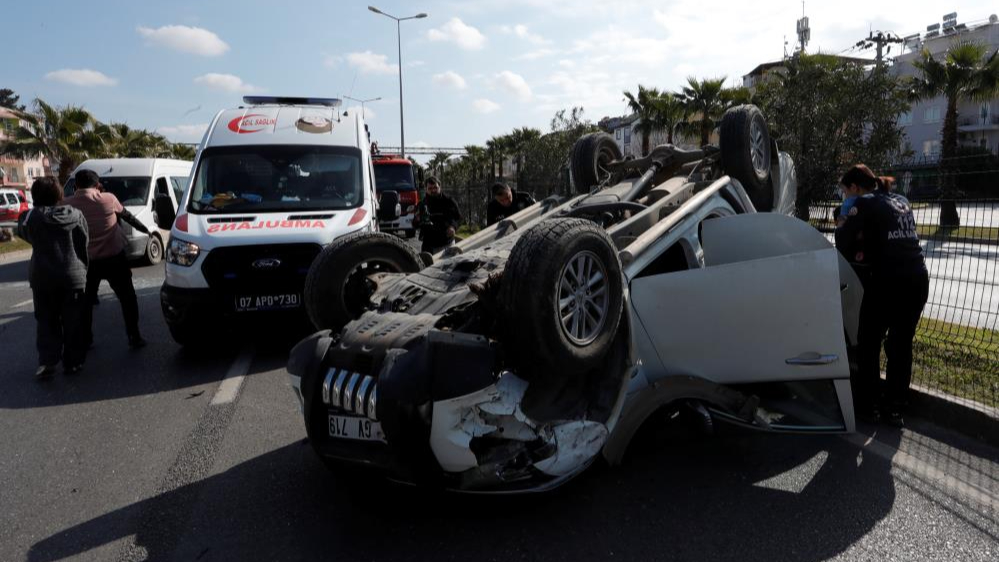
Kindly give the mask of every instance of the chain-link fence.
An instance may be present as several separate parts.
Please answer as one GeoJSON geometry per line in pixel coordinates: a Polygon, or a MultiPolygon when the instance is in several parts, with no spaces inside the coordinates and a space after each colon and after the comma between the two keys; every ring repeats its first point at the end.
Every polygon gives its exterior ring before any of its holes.
{"type": "MultiPolygon", "coordinates": [[[[993,408],[999,407],[999,236],[999,158],[986,152],[974,156],[962,155],[946,162],[917,159],[887,171],[897,179],[896,189],[910,198],[930,277],[930,295],[919,326],[914,346],[913,383],[993,408]]],[[[811,203],[809,217],[811,224],[831,237],[835,227],[834,217],[840,201],[830,200],[811,203]]]]}

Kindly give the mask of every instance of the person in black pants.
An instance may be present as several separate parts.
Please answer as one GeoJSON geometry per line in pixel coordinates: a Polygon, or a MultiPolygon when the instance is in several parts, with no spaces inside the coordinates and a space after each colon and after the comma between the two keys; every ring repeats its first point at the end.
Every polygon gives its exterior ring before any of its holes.
{"type": "Polygon", "coordinates": [[[847,198],[854,197],[853,203],[845,212],[846,218],[836,230],[836,245],[848,260],[863,263],[868,273],[864,285],[864,296],[860,312],[858,369],[855,382],[855,394],[858,414],[874,419],[880,418],[879,404],[886,412],[888,422],[898,426],[903,424],[902,412],[912,375],[912,346],[918,322],[928,297],[929,280],[916,229],[916,225],[908,200],[902,196],[889,192],[890,178],[879,178],[866,166],[859,164],[850,169],[841,179],[841,187],[847,198]],[[883,340],[887,359],[886,372],[886,393],[880,397],[880,353],[883,340]]]}
{"type": "Polygon", "coordinates": [[[40,379],[50,377],[61,359],[66,374],[75,374],[82,369],[87,349],[84,337],[84,311],[88,308],[84,294],[88,263],[88,226],[80,210],[58,204],[64,192],[54,177],[43,177],[35,180],[31,189],[35,207],[21,215],[18,224],[18,235],[33,246],[29,270],[29,282],[31,287],[37,328],[36,345],[40,362],[34,376],[40,379]]]}
{"type": "Polygon", "coordinates": [[[449,196],[444,194],[439,180],[432,176],[426,179],[426,196],[421,203],[418,215],[420,234],[422,241],[422,251],[433,254],[442,250],[453,243],[456,231],[461,222],[461,214],[455,201],[449,196]]]}
{"type": "Polygon", "coordinates": [[[87,221],[90,238],[88,250],[90,261],[86,284],[86,297],[91,306],[86,307],[85,325],[87,346],[92,342],[92,305],[97,299],[98,288],[102,280],[107,280],[121,304],[129,347],[136,349],[145,346],[147,342],[140,336],[138,302],[132,282],[132,274],[126,257],[125,236],[119,223],[124,220],[141,232],[149,234],[149,230],[123,207],[114,194],[102,191],[98,175],[91,170],[80,170],[75,175],[76,190],[73,195],[65,200],[65,204],[80,209],[87,221]]]}

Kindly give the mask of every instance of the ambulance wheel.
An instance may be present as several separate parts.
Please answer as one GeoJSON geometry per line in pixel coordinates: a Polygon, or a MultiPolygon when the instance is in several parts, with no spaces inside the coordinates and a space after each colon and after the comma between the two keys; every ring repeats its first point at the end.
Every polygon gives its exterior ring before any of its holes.
{"type": "Polygon", "coordinates": [[[357,318],[371,306],[370,298],[378,286],[371,276],[383,273],[413,273],[422,269],[422,262],[413,248],[396,236],[379,232],[359,232],[336,239],[324,249],[313,262],[306,277],[304,293],[304,301],[308,316],[317,330],[330,329],[337,331],[352,320],[357,318]]]}

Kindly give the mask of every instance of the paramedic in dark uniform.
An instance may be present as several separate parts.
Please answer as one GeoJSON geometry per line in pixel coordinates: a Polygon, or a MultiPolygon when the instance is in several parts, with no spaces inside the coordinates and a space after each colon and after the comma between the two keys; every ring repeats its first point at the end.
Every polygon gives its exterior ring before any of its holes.
{"type": "Polygon", "coordinates": [[[890,192],[888,178],[879,178],[866,166],[858,164],[845,173],[840,182],[846,199],[841,213],[845,218],[835,231],[836,245],[848,260],[863,263],[868,272],[860,315],[858,369],[854,390],[859,414],[876,419],[880,416],[879,405],[886,410],[886,419],[890,424],[903,425],[902,412],[912,373],[912,345],[917,325],[928,296],[929,279],[916,230],[916,225],[908,200],[902,196],[890,192]],[[883,339],[885,343],[887,385],[884,399],[879,401],[880,373],[880,352],[883,339]]]}
{"type": "Polygon", "coordinates": [[[526,192],[514,191],[506,183],[498,182],[493,185],[491,191],[494,198],[487,204],[487,226],[494,224],[527,208],[536,202],[532,196],[526,192]]]}
{"type": "Polygon", "coordinates": [[[422,251],[433,254],[442,250],[453,243],[456,231],[461,221],[461,214],[455,201],[449,196],[443,193],[440,181],[432,176],[426,179],[426,196],[421,203],[418,215],[420,234],[422,241],[422,251]]]}

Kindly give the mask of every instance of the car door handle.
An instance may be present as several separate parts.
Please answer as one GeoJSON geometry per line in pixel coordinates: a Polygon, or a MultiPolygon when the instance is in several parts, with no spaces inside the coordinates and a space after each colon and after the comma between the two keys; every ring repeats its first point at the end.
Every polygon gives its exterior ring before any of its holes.
{"type": "Polygon", "coordinates": [[[795,357],[786,359],[785,363],[789,365],[800,365],[804,366],[825,365],[838,361],[838,355],[832,354],[821,354],[813,352],[808,352],[795,357]]]}

